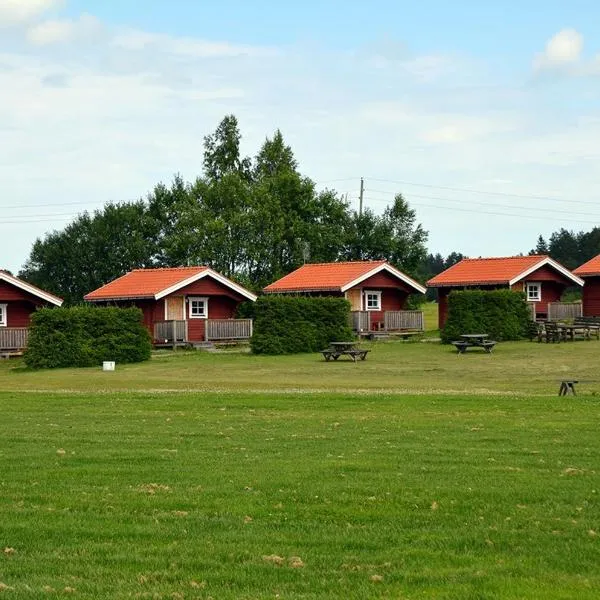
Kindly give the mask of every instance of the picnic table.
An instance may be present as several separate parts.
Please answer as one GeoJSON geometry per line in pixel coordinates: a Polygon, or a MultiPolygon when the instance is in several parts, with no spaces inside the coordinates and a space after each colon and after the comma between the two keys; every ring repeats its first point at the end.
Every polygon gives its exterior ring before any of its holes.
{"type": "Polygon", "coordinates": [[[468,348],[483,348],[486,353],[491,353],[497,342],[496,341],[488,340],[489,334],[483,333],[476,333],[472,334],[461,334],[461,341],[453,341],[452,343],[456,348],[459,355],[465,353],[468,348]]]}
{"type": "Polygon", "coordinates": [[[322,351],[322,353],[326,361],[332,360],[337,361],[340,356],[349,356],[355,363],[358,358],[364,361],[366,359],[367,355],[370,350],[366,349],[360,349],[358,341],[351,341],[347,342],[330,342],[330,348],[322,351]]]}

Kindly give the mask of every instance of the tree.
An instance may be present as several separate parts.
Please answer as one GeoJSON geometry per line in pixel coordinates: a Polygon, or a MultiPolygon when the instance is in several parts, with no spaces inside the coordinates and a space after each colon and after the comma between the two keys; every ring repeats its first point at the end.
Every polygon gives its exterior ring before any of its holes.
{"type": "Polygon", "coordinates": [[[158,230],[157,224],[148,214],[146,204],[141,201],[131,203],[109,204],[92,215],[84,213],[78,217],[62,231],[54,231],[34,243],[30,256],[19,275],[23,279],[60,296],[69,304],[81,302],[85,294],[134,268],[150,266],[155,249],[158,230]]]}
{"type": "Polygon", "coordinates": [[[204,159],[203,163],[206,176],[210,179],[215,180],[221,179],[226,174],[236,173],[245,178],[249,177],[250,169],[250,158],[240,158],[240,145],[241,135],[237,119],[234,115],[227,115],[221,122],[214,133],[206,136],[204,140],[204,159]]]}
{"type": "Polygon", "coordinates": [[[388,229],[391,242],[391,250],[387,260],[402,270],[410,274],[415,274],[420,263],[426,255],[426,242],[429,235],[416,220],[416,211],[410,208],[408,203],[401,194],[396,194],[393,205],[385,209],[383,216],[383,222],[388,229]]]}
{"type": "Polygon", "coordinates": [[[549,255],[553,258],[569,269],[573,269],[581,264],[581,258],[578,237],[574,232],[562,228],[557,232],[553,233],[550,238],[549,245],[549,255]]]}
{"type": "Polygon", "coordinates": [[[548,244],[541,234],[538,238],[537,243],[534,249],[529,252],[530,255],[545,255],[549,254],[548,244]]]}

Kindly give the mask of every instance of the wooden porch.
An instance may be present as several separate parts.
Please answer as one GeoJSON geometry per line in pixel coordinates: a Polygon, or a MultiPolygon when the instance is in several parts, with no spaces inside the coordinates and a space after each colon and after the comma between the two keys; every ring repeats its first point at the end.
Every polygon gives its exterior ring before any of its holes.
{"type": "Polygon", "coordinates": [[[2,327],[0,330],[0,352],[5,353],[17,353],[22,351],[26,348],[28,339],[29,329],[25,327],[19,328],[9,327],[2,327]]]}
{"type": "Polygon", "coordinates": [[[350,316],[350,324],[352,329],[360,335],[365,335],[378,332],[390,333],[399,332],[419,332],[424,331],[424,318],[423,311],[413,310],[406,311],[384,311],[384,321],[372,322],[372,311],[351,311],[350,316]]]}
{"type": "Polygon", "coordinates": [[[187,346],[193,343],[210,342],[245,341],[251,338],[253,330],[253,319],[206,319],[205,324],[205,340],[189,340],[188,320],[168,320],[155,322],[153,339],[155,347],[168,347],[187,346]]]}

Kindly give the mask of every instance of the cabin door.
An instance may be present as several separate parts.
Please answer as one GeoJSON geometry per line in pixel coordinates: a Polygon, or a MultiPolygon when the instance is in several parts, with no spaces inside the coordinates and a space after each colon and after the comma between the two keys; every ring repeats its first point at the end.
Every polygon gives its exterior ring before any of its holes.
{"type": "Polygon", "coordinates": [[[165,316],[166,320],[185,320],[184,301],[184,296],[170,296],[165,299],[165,316]]]}
{"type": "Polygon", "coordinates": [[[346,292],[346,296],[348,300],[351,304],[351,311],[359,311],[363,310],[362,305],[362,294],[360,288],[352,288],[346,292]]]}

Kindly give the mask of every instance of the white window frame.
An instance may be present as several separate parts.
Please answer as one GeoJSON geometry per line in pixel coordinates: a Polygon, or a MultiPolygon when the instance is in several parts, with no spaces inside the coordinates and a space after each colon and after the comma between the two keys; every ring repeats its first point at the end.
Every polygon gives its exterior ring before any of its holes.
{"type": "Polygon", "coordinates": [[[208,319],[208,297],[198,297],[192,296],[188,298],[188,319],[208,319]],[[193,303],[196,302],[200,302],[200,301],[204,302],[204,313],[200,315],[201,314],[193,314],[193,303]]]}
{"type": "Polygon", "coordinates": [[[0,303],[0,327],[7,327],[7,305],[6,303],[2,303],[1,305],[0,303]]]}
{"type": "Polygon", "coordinates": [[[382,311],[381,304],[382,291],[366,290],[364,292],[364,311],[382,311]],[[368,300],[369,296],[377,296],[377,307],[369,307],[368,300]]]}
{"type": "Polygon", "coordinates": [[[528,302],[537,302],[541,301],[542,297],[542,282],[526,282],[525,287],[526,297],[528,302]],[[530,289],[532,292],[535,288],[536,292],[535,296],[530,295],[530,289]]]}

